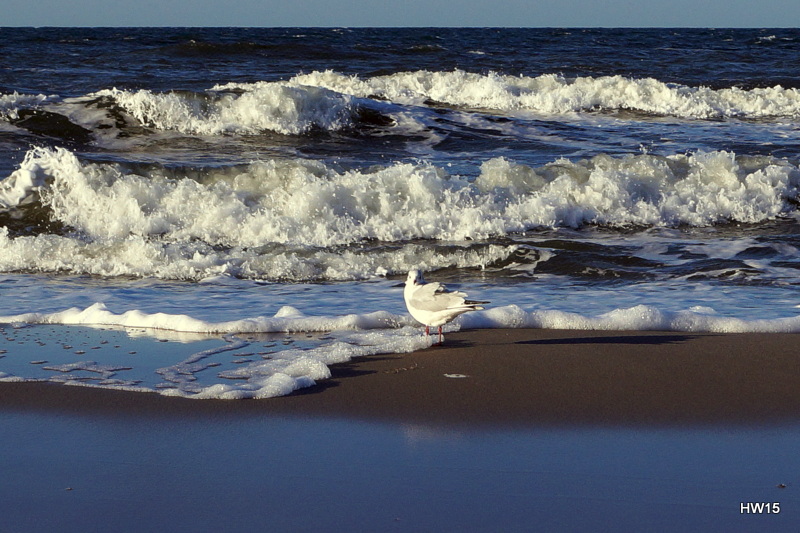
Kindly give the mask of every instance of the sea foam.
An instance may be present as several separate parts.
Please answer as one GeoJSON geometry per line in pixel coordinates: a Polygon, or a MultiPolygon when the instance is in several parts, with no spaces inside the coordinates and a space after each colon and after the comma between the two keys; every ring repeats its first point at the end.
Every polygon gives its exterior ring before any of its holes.
{"type": "Polygon", "coordinates": [[[341,316],[318,317],[309,317],[290,306],[284,306],[272,317],[257,317],[224,322],[210,322],[194,318],[190,316],[161,313],[145,313],[138,310],[130,310],[120,314],[112,313],[103,303],[96,303],[85,309],[73,308],[53,313],[26,313],[12,316],[0,317],[0,323],[54,324],[96,326],[110,326],[207,334],[296,332],[354,330],[388,328],[395,328],[409,323],[408,318],[381,311],[359,315],[353,314],[341,316]]]}
{"type": "MultiPolygon", "coordinates": [[[[199,399],[228,399],[265,398],[289,394],[296,389],[314,385],[316,381],[330,377],[329,365],[348,361],[352,358],[383,353],[405,353],[431,346],[431,338],[420,335],[418,329],[408,326],[413,322],[408,317],[395,315],[384,311],[358,315],[332,316],[307,316],[292,307],[284,306],[272,317],[258,317],[215,323],[193,318],[189,316],[131,310],[118,314],[111,312],[101,302],[84,309],[75,308],[53,313],[28,313],[0,318],[0,324],[50,324],[129,328],[146,331],[160,337],[164,330],[187,333],[223,335],[227,345],[198,352],[179,362],[154,370],[164,382],[150,387],[115,378],[115,373],[127,367],[99,364],[93,361],[81,361],[58,365],[47,365],[44,369],[59,373],[49,380],[73,385],[94,386],[148,392],[199,399]],[[351,332],[337,340],[308,349],[285,349],[235,369],[220,372],[212,384],[199,382],[198,374],[220,365],[214,358],[223,353],[248,347],[249,342],[232,334],[291,332],[306,332],[311,331],[340,331],[351,332]],[[91,372],[100,376],[95,382],[72,376],[72,372],[91,372]]],[[[25,376],[0,375],[0,381],[21,381],[25,376]]]]}
{"type": "MultiPolygon", "coordinates": [[[[650,114],[701,119],[742,117],[753,118],[779,116],[795,117],[800,113],[800,92],[793,88],[786,89],[779,86],[746,90],[737,88],[717,89],[670,84],[651,78],[640,79],[614,76],[568,78],[557,74],[545,74],[537,77],[501,75],[497,73],[481,74],[456,70],[448,72],[415,71],[365,78],[346,75],[331,71],[315,72],[296,76],[287,82],[292,85],[323,87],[339,93],[365,98],[378,96],[394,102],[419,105],[429,101],[460,107],[509,111],[524,110],[547,114],[559,114],[600,110],[633,110],[650,114]]],[[[253,84],[228,84],[217,86],[218,90],[240,89],[258,91],[267,85],[262,82],[253,84]]]]}
{"type": "MultiPolygon", "coordinates": [[[[274,317],[257,317],[226,322],[212,323],[187,316],[161,313],[148,314],[134,309],[117,315],[98,302],[86,309],[76,308],[54,313],[28,313],[0,318],[0,324],[54,324],[135,328],[156,333],[168,329],[206,334],[223,334],[226,345],[201,351],[173,364],[155,370],[163,381],[155,386],[147,387],[116,377],[117,372],[126,371],[129,367],[82,361],[47,366],[43,369],[59,373],[50,380],[77,385],[88,385],[151,392],[197,399],[228,399],[265,398],[284,395],[330,377],[330,365],[349,361],[353,358],[385,353],[405,353],[431,347],[432,337],[426,337],[410,317],[381,311],[362,315],[330,316],[307,316],[290,307],[283,307],[274,317]],[[324,331],[349,332],[330,342],[306,349],[293,348],[275,351],[233,369],[222,370],[209,382],[207,375],[220,364],[215,358],[221,354],[245,348],[249,345],[245,334],[279,332],[324,331]],[[72,372],[92,373],[100,376],[93,381],[70,376],[72,372]],[[206,375],[202,383],[197,377],[202,371],[206,375]]],[[[640,305],[593,316],[562,310],[525,310],[514,304],[461,315],[445,328],[448,333],[461,329],[490,328],[541,328],[545,329],[663,331],[732,333],[755,332],[800,332],[800,316],[765,320],[746,320],[718,315],[712,309],[700,308],[668,313],[652,306],[640,305]]],[[[0,381],[25,381],[26,377],[0,373],[0,381]]]]}
{"type": "Polygon", "coordinates": [[[460,316],[459,325],[467,329],[504,328],[526,328],[549,329],[622,331],[662,331],[728,333],[800,333],[800,316],[770,319],[752,319],[748,320],[719,315],[709,308],[697,308],[679,311],[664,311],[650,305],[639,305],[629,308],[618,309],[595,316],[589,316],[574,312],[557,310],[541,310],[527,311],[515,305],[510,305],[460,316]]]}
{"type": "Polygon", "coordinates": [[[196,280],[218,275],[273,280],[363,279],[414,268],[483,267],[512,256],[519,245],[481,244],[482,240],[538,228],[601,226],[701,227],[734,222],[755,223],[796,214],[800,170],[788,161],[764,156],[742,157],[723,151],[658,156],[645,154],[614,157],[603,155],[576,161],[563,159],[535,168],[501,157],[484,160],[475,177],[451,174],[429,163],[398,163],[380,168],[342,170],[318,161],[297,159],[256,161],[246,165],[210,169],[190,177],[165,169],[136,173],[113,164],[83,162],[67,149],[36,148],[29,151],[18,169],[0,183],[0,211],[12,212],[37,201],[49,210],[51,218],[71,231],[61,234],[13,235],[6,226],[0,229],[0,271],[64,271],[105,275],[127,275],[196,280]],[[417,239],[442,242],[440,249],[409,243],[417,239]],[[372,251],[367,243],[405,243],[401,248],[385,246],[372,251]]]}
{"type": "MultiPolygon", "coordinates": [[[[185,315],[162,313],[146,313],[135,309],[116,314],[100,302],[83,309],[74,308],[52,313],[31,312],[10,316],[0,316],[0,324],[53,324],[101,327],[109,326],[150,330],[156,332],[161,330],[212,335],[224,335],[254,333],[282,333],[380,330],[385,332],[419,326],[408,314],[399,315],[384,311],[336,316],[309,316],[291,306],[284,306],[271,317],[261,316],[221,322],[212,322],[185,315]]],[[[700,307],[678,311],[665,311],[653,306],[643,305],[617,309],[594,316],[554,309],[526,310],[516,305],[507,305],[468,313],[460,316],[446,327],[452,331],[460,329],[519,328],[587,330],[668,331],[728,333],[762,332],[773,333],[800,333],[800,316],[769,319],[742,319],[720,315],[710,308],[700,307]]]]}
{"type": "Polygon", "coordinates": [[[347,127],[352,123],[352,115],[357,109],[353,97],[319,87],[290,85],[282,82],[269,82],[244,92],[212,92],[204,94],[156,93],[148,90],[130,91],[115,89],[98,92],[95,96],[112,98],[129,114],[148,127],[191,134],[208,135],[217,135],[229,133],[244,134],[256,134],[266,131],[296,135],[306,133],[314,129],[334,131],[347,127]]]}

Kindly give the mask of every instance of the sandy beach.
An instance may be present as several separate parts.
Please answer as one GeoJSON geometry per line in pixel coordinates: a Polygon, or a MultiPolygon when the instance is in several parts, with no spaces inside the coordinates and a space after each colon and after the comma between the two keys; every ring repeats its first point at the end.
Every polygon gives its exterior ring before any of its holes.
{"type": "Polygon", "coordinates": [[[445,345],[403,355],[388,354],[359,358],[332,367],[332,378],[295,394],[266,401],[204,401],[167,398],[152,394],[33,383],[2,383],[2,406],[9,407],[101,412],[105,414],[196,413],[253,413],[313,416],[337,416],[370,420],[448,425],[471,424],[508,425],[616,424],[773,423],[800,419],[800,367],[798,363],[797,334],[726,334],[657,332],[601,332],[512,329],[494,330],[488,329],[448,334],[445,345]]]}
{"type": "Polygon", "coordinates": [[[365,357],[332,367],[333,378],[283,398],[239,401],[191,400],[139,393],[41,383],[0,383],[0,417],[7,432],[2,444],[3,499],[8,502],[0,531],[148,531],[158,523],[175,532],[255,527],[265,531],[434,531],[452,527],[466,531],[583,530],[587,527],[644,528],[650,531],[697,530],[713,523],[727,531],[792,530],[800,521],[800,463],[795,454],[800,437],[800,377],[795,334],[707,334],[652,332],[599,332],[519,329],[466,331],[447,335],[446,345],[408,354],[365,357]],[[741,503],[778,502],[779,514],[742,514],[741,503]]]}

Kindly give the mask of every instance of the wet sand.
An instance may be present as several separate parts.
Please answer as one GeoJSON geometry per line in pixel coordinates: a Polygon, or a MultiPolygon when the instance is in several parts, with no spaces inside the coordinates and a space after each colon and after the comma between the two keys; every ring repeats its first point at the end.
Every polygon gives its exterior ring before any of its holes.
{"type": "Polygon", "coordinates": [[[706,529],[792,531],[800,522],[800,353],[794,334],[716,334],[531,330],[482,330],[448,334],[446,345],[410,354],[366,357],[332,367],[333,378],[287,397],[264,400],[224,401],[190,400],[138,393],[40,383],[0,383],[0,422],[5,427],[0,452],[4,480],[0,496],[7,504],[0,531],[147,531],[158,528],[174,531],[230,530],[244,528],[274,531],[340,531],[351,530],[574,531],[599,529],[665,531],[706,529]],[[741,503],[778,502],[779,514],[741,514],[741,503]]]}
{"type": "Polygon", "coordinates": [[[405,355],[381,355],[359,358],[332,367],[332,378],[290,396],[260,401],[217,401],[168,398],[153,394],[35,383],[0,383],[1,406],[123,414],[234,415],[254,413],[313,416],[331,416],[408,423],[513,425],[574,424],[642,424],[759,423],[800,419],[800,351],[795,334],[724,334],[656,332],[599,332],[521,329],[468,331],[448,334],[445,345],[405,355]]]}

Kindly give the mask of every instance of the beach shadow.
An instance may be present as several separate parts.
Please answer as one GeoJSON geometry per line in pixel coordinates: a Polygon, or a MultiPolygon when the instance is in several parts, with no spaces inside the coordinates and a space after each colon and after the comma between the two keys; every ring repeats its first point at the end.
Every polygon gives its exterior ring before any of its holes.
{"type": "Polygon", "coordinates": [[[583,344],[617,344],[640,345],[655,345],[674,344],[686,342],[697,337],[693,335],[633,335],[629,336],[587,337],[519,341],[515,344],[538,345],[560,345],[583,344]]]}
{"type": "Polygon", "coordinates": [[[457,348],[468,348],[477,345],[473,342],[461,339],[451,340],[446,337],[443,345],[436,344],[432,345],[429,349],[434,349],[457,348]]]}
{"type": "Polygon", "coordinates": [[[286,397],[302,396],[317,395],[329,389],[339,387],[340,383],[335,379],[330,379],[318,382],[314,386],[302,388],[292,392],[286,397]]]}
{"type": "Polygon", "coordinates": [[[291,393],[290,396],[316,395],[321,393],[326,390],[340,386],[341,380],[378,373],[380,371],[359,368],[359,363],[367,360],[376,362],[394,359],[393,357],[385,356],[366,356],[366,357],[342,363],[337,363],[330,366],[331,372],[331,377],[327,379],[319,381],[314,386],[302,388],[291,393]]]}

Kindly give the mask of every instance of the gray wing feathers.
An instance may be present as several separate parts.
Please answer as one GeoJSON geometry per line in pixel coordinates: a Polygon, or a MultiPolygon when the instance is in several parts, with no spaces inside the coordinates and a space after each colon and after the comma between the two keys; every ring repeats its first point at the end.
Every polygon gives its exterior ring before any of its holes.
{"type": "Polygon", "coordinates": [[[465,302],[466,293],[457,291],[449,292],[446,290],[445,286],[438,282],[434,282],[422,286],[414,292],[411,301],[416,308],[434,312],[448,309],[467,308],[471,308],[473,304],[465,302]]]}

